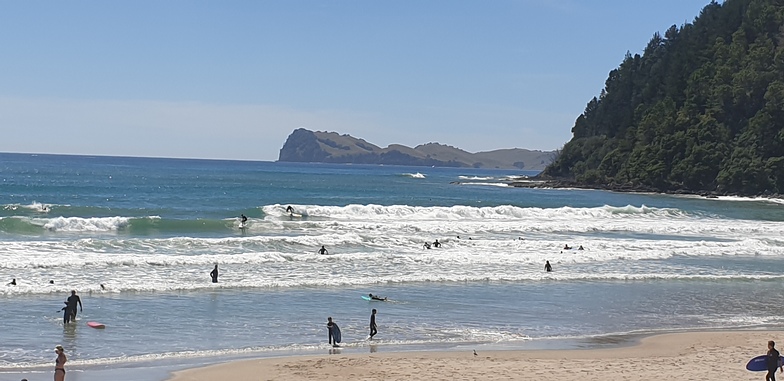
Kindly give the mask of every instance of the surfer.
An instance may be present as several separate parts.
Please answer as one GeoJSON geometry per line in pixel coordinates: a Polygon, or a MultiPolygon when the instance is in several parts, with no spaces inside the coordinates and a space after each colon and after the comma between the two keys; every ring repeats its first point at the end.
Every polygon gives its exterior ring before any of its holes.
{"type": "Polygon", "coordinates": [[[425,242],[423,246],[424,249],[431,249],[431,247],[430,243],[426,242],[425,242]]]}
{"type": "Polygon", "coordinates": [[[328,341],[333,347],[337,347],[339,346],[336,340],[335,339],[335,329],[337,326],[337,324],[333,322],[332,317],[328,317],[328,321],[327,325],[328,331],[328,341]]]}
{"type": "Polygon", "coordinates": [[[768,351],[766,355],[766,363],[768,372],[766,376],[766,381],[776,381],[775,374],[776,369],[780,368],[781,372],[784,373],[784,367],[780,359],[780,353],[775,348],[775,342],[771,340],[772,341],[768,341],[768,351]]]}
{"type": "Polygon", "coordinates": [[[545,265],[544,268],[546,272],[551,272],[552,270],[551,263],[550,265],[549,260],[547,260],[545,265]]]}
{"type": "Polygon", "coordinates": [[[433,243],[432,246],[437,248],[441,247],[441,243],[440,243],[437,238],[433,243]]]}
{"type": "Polygon", "coordinates": [[[64,381],[66,372],[64,368],[65,363],[67,362],[67,358],[64,353],[64,348],[60,345],[58,345],[54,348],[57,355],[54,378],[55,381],[64,381]]]}
{"type": "Polygon", "coordinates": [[[563,250],[570,250],[573,248],[569,246],[568,245],[568,244],[565,244],[563,250]]]}
{"type": "Polygon", "coordinates": [[[12,281],[7,284],[8,285],[15,286],[17,285],[15,277],[14,279],[13,277],[12,281]]]}
{"type": "Polygon", "coordinates": [[[288,207],[287,205],[286,212],[293,215],[294,211],[293,207],[289,205],[288,207]]]}
{"type": "Polygon", "coordinates": [[[77,295],[75,290],[71,290],[71,295],[67,299],[67,306],[70,310],[71,320],[76,321],[77,310],[76,308],[78,303],[80,312],[83,312],[82,304],[79,296],[77,295]]]}
{"type": "Polygon", "coordinates": [[[580,245],[577,250],[584,250],[584,249],[582,245],[580,245]]]}
{"type": "Polygon", "coordinates": [[[387,297],[383,297],[383,298],[377,295],[372,295],[374,294],[370,293],[369,296],[372,300],[385,301],[387,300],[387,297]]]}
{"type": "Polygon", "coordinates": [[[100,284],[100,287],[102,291],[106,289],[105,288],[104,284],[100,284]]]}
{"type": "Polygon", "coordinates": [[[240,226],[241,228],[245,226],[247,222],[248,218],[243,214],[242,213],[240,218],[241,222],[240,226]]]}
{"type": "Polygon", "coordinates": [[[218,266],[216,263],[214,268],[210,273],[210,275],[212,279],[212,283],[218,283],[218,274],[219,276],[218,266]]]}
{"type": "Polygon", "coordinates": [[[322,245],[318,252],[318,253],[322,255],[325,255],[329,254],[327,249],[326,249],[324,245],[322,245]]]}
{"type": "Polygon", "coordinates": [[[376,316],[377,310],[372,308],[372,312],[370,318],[370,330],[369,339],[370,339],[374,338],[372,337],[377,334],[377,326],[375,318],[376,316]]]}

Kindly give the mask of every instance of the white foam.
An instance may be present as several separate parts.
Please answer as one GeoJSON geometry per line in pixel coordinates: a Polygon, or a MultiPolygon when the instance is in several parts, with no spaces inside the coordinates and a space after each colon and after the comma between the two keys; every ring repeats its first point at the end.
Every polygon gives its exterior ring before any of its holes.
{"type": "Polygon", "coordinates": [[[423,179],[426,178],[426,175],[418,172],[416,173],[406,173],[402,174],[402,175],[407,177],[419,179],[423,179]]]}
{"type": "Polygon", "coordinates": [[[494,177],[489,177],[471,176],[458,176],[459,179],[466,180],[483,181],[487,181],[495,179],[494,177]]]}
{"type": "Polygon", "coordinates": [[[92,218],[70,217],[57,217],[50,219],[43,219],[33,220],[34,223],[43,222],[43,227],[49,230],[64,232],[102,232],[115,231],[123,227],[127,226],[130,219],[126,217],[98,217],[92,218]]]}
{"type": "MultiPolygon", "coordinates": [[[[693,279],[740,280],[781,279],[778,273],[727,268],[694,268],[668,267],[666,259],[682,257],[737,257],[784,258],[784,223],[728,219],[684,213],[680,210],[627,205],[590,208],[523,208],[506,205],[487,207],[421,207],[402,205],[354,205],[340,206],[294,205],[309,218],[285,219],[285,205],[264,205],[265,219],[254,219],[248,233],[216,238],[194,237],[153,238],[128,235],[100,235],[90,238],[40,239],[0,241],[0,279],[18,278],[19,286],[0,288],[0,293],[40,293],[61,292],[74,288],[99,292],[101,282],[112,292],[199,289],[206,287],[288,287],[446,281],[451,282],[493,280],[503,281],[693,279]],[[229,270],[218,286],[204,285],[203,279],[215,263],[229,270]],[[443,247],[423,250],[423,243],[439,239],[443,247]],[[545,260],[552,262],[555,272],[546,275],[541,269],[545,260]],[[585,250],[561,250],[564,244],[585,246],[585,250]],[[319,246],[325,245],[331,255],[318,255],[319,246]],[[48,285],[49,278],[58,280],[55,286],[48,285]]],[[[56,230],[73,232],[116,231],[127,224],[128,218],[61,218],[35,218],[31,219],[56,230]]]]}

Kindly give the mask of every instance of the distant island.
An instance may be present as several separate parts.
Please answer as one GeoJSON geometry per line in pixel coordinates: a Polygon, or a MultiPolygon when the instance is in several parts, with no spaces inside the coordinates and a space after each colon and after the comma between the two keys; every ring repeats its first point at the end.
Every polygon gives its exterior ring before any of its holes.
{"type": "Polygon", "coordinates": [[[543,151],[514,148],[472,153],[450,146],[437,143],[428,143],[411,148],[403,145],[393,144],[385,148],[381,148],[362,139],[331,132],[311,131],[300,127],[291,133],[280,151],[278,162],[304,162],[370,164],[420,166],[515,169],[541,171],[555,159],[555,151],[543,151]]]}
{"type": "Polygon", "coordinates": [[[541,179],[552,179],[550,183],[532,183],[538,186],[574,186],[617,190],[716,195],[730,194],[748,196],[784,194],[784,4],[777,0],[726,0],[722,4],[712,0],[692,23],[671,27],[662,35],[655,33],[641,55],[627,53],[619,67],[611,71],[600,94],[589,101],[572,128],[573,137],[563,148],[560,155],[542,174],[541,179]]]}

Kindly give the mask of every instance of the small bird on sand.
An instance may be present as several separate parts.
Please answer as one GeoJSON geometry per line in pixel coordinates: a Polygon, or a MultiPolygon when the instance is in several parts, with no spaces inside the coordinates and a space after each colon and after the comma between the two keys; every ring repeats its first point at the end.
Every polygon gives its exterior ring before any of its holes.
{"type": "Polygon", "coordinates": [[[474,356],[478,356],[477,352],[475,351],[477,350],[473,350],[473,352],[474,356]]]}

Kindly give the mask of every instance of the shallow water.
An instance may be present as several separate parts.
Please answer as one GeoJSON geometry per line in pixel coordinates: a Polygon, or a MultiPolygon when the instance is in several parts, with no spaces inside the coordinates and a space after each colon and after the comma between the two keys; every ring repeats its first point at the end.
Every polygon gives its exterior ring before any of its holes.
{"type": "Polygon", "coordinates": [[[0,370],[51,367],[53,345],[63,344],[70,356],[69,368],[209,358],[326,350],[326,316],[334,317],[344,332],[346,350],[369,350],[366,332],[370,309],[378,308],[379,335],[375,348],[455,348],[467,345],[520,345],[557,338],[587,339],[609,335],[687,329],[782,326],[778,309],[766,298],[781,292],[784,266],[784,204],[764,200],[718,199],[578,190],[519,189],[498,186],[502,181],[532,173],[490,170],[89,157],[3,154],[0,169],[0,279],[17,278],[18,286],[0,286],[0,299],[8,312],[0,342],[0,370]],[[78,324],[63,327],[59,309],[71,288],[79,291],[85,308],[78,324]],[[359,297],[370,292],[391,297],[392,302],[366,302],[359,297]],[[214,285],[207,276],[215,263],[221,268],[220,282],[214,285]],[[107,324],[106,330],[93,330],[84,324],[92,319],[107,324]],[[248,230],[237,229],[241,212],[251,218],[248,230]],[[292,219],[284,211],[291,204],[304,217],[292,219]],[[442,241],[442,248],[422,249],[423,242],[442,241]],[[545,259],[553,263],[553,273],[542,271],[545,259]],[[320,245],[327,246],[330,255],[317,255],[320,245]],[[565,243],[586,250],[562,250],[565,243]]]}

